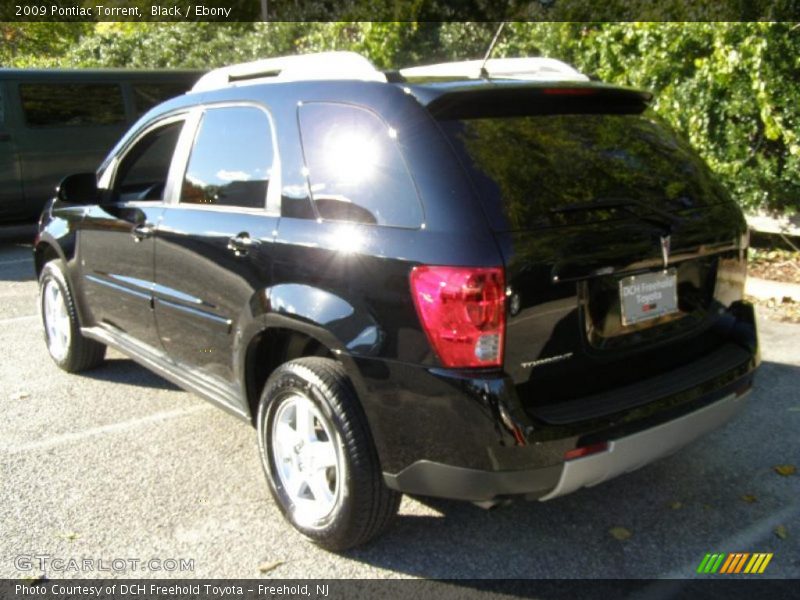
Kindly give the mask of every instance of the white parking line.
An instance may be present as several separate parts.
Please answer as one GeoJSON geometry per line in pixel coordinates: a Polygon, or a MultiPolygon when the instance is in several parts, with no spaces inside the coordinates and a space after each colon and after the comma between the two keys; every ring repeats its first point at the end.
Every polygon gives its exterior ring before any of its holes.
{"type": "Polygon", "coordinates": [[[4,323],[8,323],[38,319],[40,318],[39,315],[26,315],[28,316],[23,316],[0,319],[0,324],[4,323]]]}
{"type": "Polygon", "coordinates": [[[0,261],[0,266],[13,264],[24,263],[32,262],[34,260],[31,258],[27,258],[23,259],[19,259],[3,261],[0,261]]]}
{"type": "Polygon", "coordinates": [[[188,408],[156,413],[143,417],[131,420],[84,430],[79,432],[64,434],[16,446],[0,447],[0,451],[12,454],[51,448],[65,444],[83,440],[87,438],[126,431],[149,424],[163,422],[171,419],[178,418],[215,408],[209,404],[201,404],[188,408]]]}

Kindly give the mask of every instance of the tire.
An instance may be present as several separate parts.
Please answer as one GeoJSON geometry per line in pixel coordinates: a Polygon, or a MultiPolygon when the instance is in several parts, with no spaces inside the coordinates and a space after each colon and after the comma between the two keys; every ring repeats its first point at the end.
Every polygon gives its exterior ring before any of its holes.
{"type": "Polygon", "coordinates": [[[75,303],[63,272],[62,261],[53,259],[44,266],[39,279],[39,307],[43,325],[45,341],[51,357],[60,368],[68,372],[78,372],[90,369],[102,363],[107,346],[84,337],[81,333],[75,303]]]}
{"type": "Polygon", "coordinates": [[[272,495],[285,517],[299,532],[318,545],[332,551],[340,551],[366,543],[380,534],[388,527],[398,510],[401,495],[385,486],[376,453],[367,424],[354,390],[341,365],[331,359],[311,357],[294,360],[281,366],[268,379],[261,397],[257,418],[258,443],[262,461],[272,495]]]}

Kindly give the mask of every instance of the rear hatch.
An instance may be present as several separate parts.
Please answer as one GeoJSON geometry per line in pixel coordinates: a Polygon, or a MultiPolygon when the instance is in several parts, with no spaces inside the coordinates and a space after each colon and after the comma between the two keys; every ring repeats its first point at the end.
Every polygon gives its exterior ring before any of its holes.
{"type": "Polygon", "coordinates": [[[741,213],[693,150],[645,111],[647,95],[617,88],[517,86],[510,90],[497,86],[501,91],[485,91],[473,101],[467,93],[438,99],[432,110],[471,177],[505,261],[508,309],[505,366],[530,414],[544,421],[563,424],[612,414],[698,384],[748,359],[747,351],[733,343],[714,325],[726,310],[714,297],[720,261],[741,261],[740,242],[745,226],[741,213]]]}

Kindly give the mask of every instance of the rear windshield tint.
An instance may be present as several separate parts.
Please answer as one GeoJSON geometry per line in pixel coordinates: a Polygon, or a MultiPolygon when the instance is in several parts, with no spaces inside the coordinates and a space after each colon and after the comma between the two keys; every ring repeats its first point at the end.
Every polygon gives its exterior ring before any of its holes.
{"type": "Polygon", "coordinates": [[[574,209],[592,203],[608,204],[610,200],[630,201],[640,207],[644,204],[663,210],[676,210],[725,201],[725,192],[714,180],[706,166],[693,150],[652,119],[638,115],[570,114],[463,119],[441,121],[442,127],[471,176],[494,229],[498,231],[517,230],[571,223],[575,220],[597,220],[620,217],[619,209],[574,209]]]}

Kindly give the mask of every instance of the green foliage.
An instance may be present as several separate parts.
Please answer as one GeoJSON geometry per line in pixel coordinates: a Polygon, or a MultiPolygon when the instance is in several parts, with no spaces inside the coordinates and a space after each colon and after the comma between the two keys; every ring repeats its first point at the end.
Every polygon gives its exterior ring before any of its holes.
{"type": "MultiPolygon", "coordinates": [[[[800,212],[800,24],[780,22],[633,22],[629,23],[517,22],[507,24],[493,56],[544,55],[562,59],[611,83],[644,88],[654,92],[654,111],[691,142],[744,208],[800,212]]],[[[335,49],[360,51],[383,69],[449,60],[482,58],[497,28],[495,23],[359,22],[333,22],[205,23],[0,23],[0,66],[107,66],[147,68],[205,68],[270,56],[335,49]]],[[[562,20],[584,18],[585,2],[563,0],[551,10],[539,6],[537,14],[519,14],[523,18],[555,16],[562,20]]],[[[397,19],[423,18],[441,8],[434,0],[419,0],[394,6],[397,19]]],[[[719,10],[720,20],[748,18],[747,10],[767,11],[765,0],[740,4],[740,13],[726,13],[719,3],[697,4],[705,11],[719,10]]],[[[681,0],[663,0],[654,16],[691,19],[690,6],[681,0]]],[[[609,0],[603,7],[612,13],[627,5],[628,0],[609,0]]],[[[632,0],[640,11],[653,4],[650,0],[632,0]]],[[[522,11],[531,9],[524,3],[511,3],[522,11]]],[[[771,10],[777,10],[786,3],[776,2],[771,10]]]]}
{"type": "Polygon", "coordinates": [[[720,177],[740,204],[748,210],[763,209],[791,212],[800,210],[800,33],[797,23],[612,23],[603,24],[575,23],[518,23],[511,26],[498,50],[498,55],[518,56],[537,53],[564,59],[585,72],[597,74],[604,81],[647,89],[655,93],[654,110],[687,138],[720,177]]]}
{"type": "Polygon", "coordinates": [[[79,38],[91,29],[91,25],[86,23],[20,23],[0,22],[0,67],[48,67],[60,66],[60,59],[79,38]]]}

